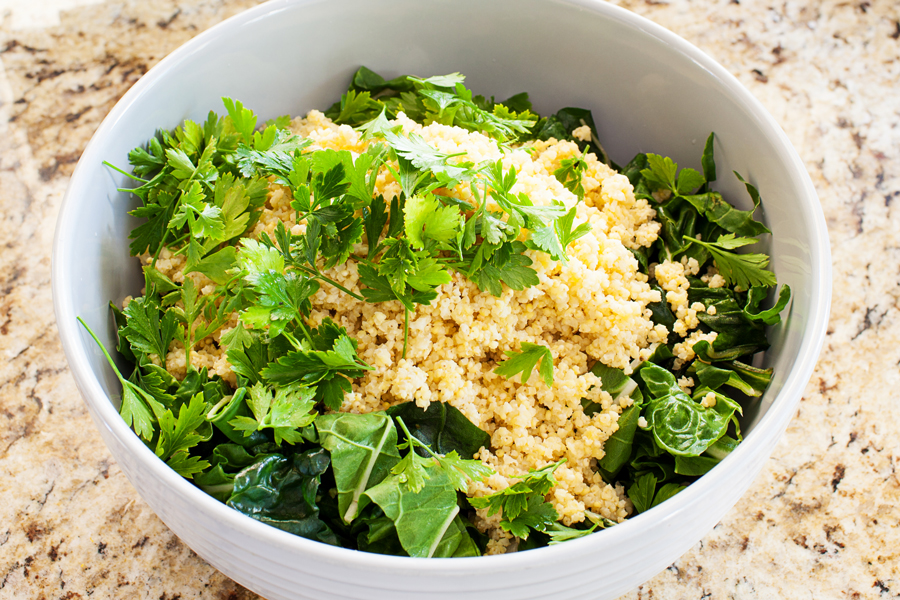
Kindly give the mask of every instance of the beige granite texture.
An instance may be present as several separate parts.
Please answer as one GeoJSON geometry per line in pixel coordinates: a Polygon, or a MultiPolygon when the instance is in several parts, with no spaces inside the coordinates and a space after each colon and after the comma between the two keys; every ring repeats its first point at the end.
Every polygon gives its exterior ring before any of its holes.
{"type": "MultiPolygon", "coordinates": [[[[836,293],[824,352],[787,434],[748,493],[707,536],[675,564],[622,599],[811,599],[900,598],[900,401],[900,66],[900,3],[888,1],[621,0],[620,4],[673,30],[709,53],[747,86],[783,126],[813,178],[830,228],[836,293]]],[[[50,291],[50,249],[58,207],[75,163],[95,128],[121,95],[156,62],[195,34],[257,2],[209,0],[103,2],[99,0],[0,0],[0,240],[0,438],[0,598],[79,599],[83,598],[230,599],[257,598],[209,566],[168,531],[126,481],[95,430],[67,368],[55,328],[50,291]]]]}

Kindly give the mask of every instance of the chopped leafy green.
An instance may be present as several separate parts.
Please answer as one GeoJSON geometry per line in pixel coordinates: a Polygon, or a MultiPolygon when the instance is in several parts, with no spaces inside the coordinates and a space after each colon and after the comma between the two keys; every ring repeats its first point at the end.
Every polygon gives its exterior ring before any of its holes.
{"type": "Polygon", "coordinates": [[[418,488],[414,488],[401,476],[392,474],[367,490],[365,496],[380,507],[388,518],[394,522],[400,541],[404,549],[410,556],[427,558],[433,556],[445,534],[450,528],[460,509],[457,503],[456,491],[450,481],[441,469],[429,466],[428,475],[418,488]]]}
{"type": "Polygon", "coordinates": [[[401,418],[416,438],[437,453],[445,455],[455,452],[465,458],[471,458],[483,448],[490,448],[491,438],[489,434],[476,426],[457,409],[448,403],[440,402],[431,402],[426,410],[418,407],[415,402],[406,402],[391,407],[385,412],[394,419],[401,418]]]}
{"type": "Polygon", "coordinates": [[[187,478],[209,467],[209,463],[196,457],[189,456],[189,450],[203,440],[203,436],[197,432],[198,427],[206,421],[205,414],[208,407],[203,398],[203,394],[197,394],[192,397],[190,402],[181,406],[176,420],[171,410],[167,410],[159,416],[159,422],[160,432],[155,451],[157,455],[164,460],[177,472],[187,478]]]}
{"type": "Polygon", "coordinates": [[[698,456],[724,434],[735,411],[741,409],[737,403],[717,402],[714,408],[704,407],[697,403],[677,385],[674,375],[662,368],[652,364],[646,364],[639,373],[650,390],[651,397],[647,407],[646,418],[657,444],[671,454],[678,456],[698,456]]]}

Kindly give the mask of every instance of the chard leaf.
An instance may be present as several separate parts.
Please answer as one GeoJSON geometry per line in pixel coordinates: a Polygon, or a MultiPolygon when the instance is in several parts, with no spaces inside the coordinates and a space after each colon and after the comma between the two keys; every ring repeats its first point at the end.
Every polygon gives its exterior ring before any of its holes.
{"type": "Polygon", "coordinates": [[[197,474],[193,477],[194,484],[211,496],[224,503],[229,499],[233,492],[233,488],[234,474],[226,473],[221,465],[215,465],[208,471],[197,474]]]}
{"type": "Polygon", "coordinates": [[[693,457],[675,456],[675,472],[680,475],[698,477],[704,475],[715,466],[726,456],[738,446],[738,441],[726,435],[724,435],[711,446],[701,456],[693,457]]]}
{"type": "Polygon", "coordinates": [[[767,295],[768,290],[764,287],[755,286],[750,288],[748,292],[747,304],[743,308],[743,313],[744,317],[751,321],[760,321],[766,325],[772,326],[778,324],[781,319],[780,314],[784,309],[789,301],[791,296],[791,291],[790,286],[784,284],[780,290],[776,304],[767,310],[757,311],[760,303],[764,300],[767,295]]]}
{"type": "Polygon", "coordinates": [[[703,169],[703,175],[709,185],[717,179],[716,168],[714,157],[714,139],[715,135],[711,132],[706,141],[701,160],[701,164],[703,169]]]}
{"type": "Polygon", "coordinates": [[[247,467],[234,477],[233,492],[227,502],[229,506],[255,519],[293,534],[333,545],[339,545],[337,538],[325,522],[320,518],[316,498],[322,477],[329,465],[329,455],[325,450],[318,448],[296,454],[289,458],[279,454],[265,455],[257,462],[247,467]]]}
{"type": "Polygon", "coordinates": [[[718,192],[707,192],[702,194],[692,195],[683,195],[683,197],[705,217],[727,231],[742,236],[755,237],[765,233],[770,233],[769,229],[762,224],[754,220],[752,216],[754,211],[740,211],[724,200],[718,192]]]}
{"type": "Polygon", "coordinates": [[[636,382],[630,377],[626,376],[622,370],[612,368],[597,362],[591,370],[593,374],[601,377],[601,388],[607,392],[616,400],[620,397],[630,397],[635,401],[632,405],[624,409],[617,419],[618,428],[604,444],[604,455],[598,462],[598,468],[606,481],[612,482],[620,471],[630,461],[638,420],[641,414],[643,398],[636,382]]]}
{"type": "Polygon", "coordinates": [[[438,454],[447,455],[455,451],[462,457],[471,458],[482,448],[490,448],[491,435],[476,426],[457,409],[448,403],[440,402],[431,402],[427,409],[422,409],[413,402],[406,402],[391,407],[385,412],[394,419],[401,418],[409,429],[411,434],[438,454]]]}
{"type": "Polygon", "coordinates": [[[651,507],[656,506],[675,495],[686,488],[686,486],[674,483],[664,483],[656,492],[654,496],[653,503],[651,507]]]}
{"type": "Polygon", "coordinates": [[[655,475],[647,473],[637,478],[627,491],[627,496],[633,503],[636,514],[645,512],[651,508],[653,504],[653,499],[656,491],[657,479],[655,475]]]}
{"type": "Polygon", "coordinates": [[[600,161],[613,167],[617,168],[599,142],[596,127],[590,110],[571,107],[566,107],[554,114],[539,120],[532,130],[531,135],[534,139],[545,140],[552,138],[559,140],[569,140],[581,144],[581,140],[575,140],[571,134],[575,129],[585,125],[589,126],[591,133],[591,138],[588,144],[587,150],[594,153],[600,161]]]}
{"type": "Polygon", "coordinates": [[[432,555],[433,558],[456,557],[468,557],[481,556],[481,553],[474,541],[469,534],[461,518],[457,515],[453,520],[432,555]]]}
{"type": "Polygon", "coordinates": [[[402,546],[410,556],[428,558],[433,556],[446,533],[451,527],[459,511],[455,489],[443,471],[432,466],[428,468],[427,478],[423,480],[421,488],[415,490],[398,475],[390,475],[376,485],[366,491],[365,496],[378,505],[394,523],[402,546]]]}
{"type": "Polygon", "coordinates": [[[640,374],[651,394],[645,415],[656,442],[662,448],[673,455],[690,456],[698,456],[724,434],[737,405],[718,401],[714,407],[708,408],[700,405],[678,387],[673,374],[649,362],[641,368],[640,374]]]}
{"type": "Polygon", "coordinates": [[[330,451],[338,494],[338,503],[341,519],[348,524],[357,516],[369,499],[363,492],[384,480],[400,458],[397,448],[397,431],[390,417],[380,412],[361,415],[346,413],[337,413],[322,415],[316,419],[315,424],[322,447],[330,451]]]}

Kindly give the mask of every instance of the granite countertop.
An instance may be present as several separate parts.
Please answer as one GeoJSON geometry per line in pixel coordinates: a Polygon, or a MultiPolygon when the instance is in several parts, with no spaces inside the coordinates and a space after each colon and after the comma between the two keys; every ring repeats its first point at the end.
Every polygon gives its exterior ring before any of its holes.
{"type": "MultiPolygon", "coordinates": [[[[706,51],[745,84],[784,128],[812,176],[830,229],[836,293],[823,353],[788,431],[748,493],[707,536],[672,566],[622,599],[900,598],[900,427],[900,310],[900,6],[894,1],[790,0],[780,3],[727,0],[621,0],[619,4],[671,29],[706,51]]],[[[69,372],[55,328],[50,289],[50,251],[58,208],[74,166],[97,125],[125,91],[155,63],[195,34],[257,2],[250,0],[119,0],[0,0],[0,230],[4,241],[0,261],[0,598],[209,598],[257,598],[215,570],[180,542],[139,498],[108,453],[92,423],[69,372]]]]}

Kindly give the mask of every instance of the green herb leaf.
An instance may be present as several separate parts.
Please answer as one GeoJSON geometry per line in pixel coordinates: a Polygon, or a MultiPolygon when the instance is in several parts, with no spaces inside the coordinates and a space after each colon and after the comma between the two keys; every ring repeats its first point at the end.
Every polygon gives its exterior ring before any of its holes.
{"type": "Polygon", "coordinates": [[[176,333],[176,319],[174,313],[164,311],[160,320],[161,309],[158,305],[144,297],[139,297],[132,300],[124,310],[127,321],[127,325],[121,330],[121,334],[128,340],[133,350],[137,350],[146,354],[154,354],[164,362],[168,351],[169,345],[176,333]]]}
{"type": "Polygon", "coordinates": [[[729,285],[733,285],[746,290],[754,286],[773,286],[777,283],[774,273],[765,269],[769,262],[769,257],[764,254],[736,254],[730,250],[746,245],[758,243],[757,239],[742,237],[736,238],[734,234],[721,235],[716,242],[704,242],[688,236],[683,237],[688,241],[699,245],[708,250],[713,257],[720,273],[729,285]]]}
{"type": "Polygon", "coordinates": [[[253,135],[256,125],[257,119],[252,110],[245,108],[240,101],[235,101],[227,97],[223,97],[222,100],[231,120],[231,122],[235,129],[241,136],[245,144],[251,144],[253,139],[253,135]]]}
{"type": "Polygon", "coordinates": [[[527,539],[531,529],[544,532],[560,517],[551,504],[543,499],[556,483],[553,473],[566,460],[564,459],[523,476],[520,481],[501,491],[487,496],[468,499],[474,508],[488,509],[488,516],[502,512],[501,528],[520,538],[527,539]]]}
{"type": "Polygon", "coordinates": [[[658,155],[651,153],[646,154],[648,167],[640,172],[646,181],[655,187],[655,189],[665,189],[677,194],[677,184],[676,180],[677,164],[671,158],[658,155]]]}
{"type": "Polygon", "coordinates": [[[194,457],[188,457],[188,451],[202,441],[203,437],[196,430],[206,421],[205,416],[208,406],[204,400],[202,394],[196,394],[191,399],[189,403],[181,406],[177,420],[171,410],[166,410],[159,418],[160,435],[154,452],[180,474],[187,478],[209,467],[209,463],[194,457]]]}
{"type": "Polygon", "coordinates": [[[460,226],[460,212],[456,206],[442,206],[431,193],[424,196],[414,196],[407,199],[404,206],[404,213],[405,231],[414,248],[421,249],[425,247],[425,240],[429,239],[441,242],[445,242],[455,238],[460,226]]]}
{"type": "Polygon", "coordinates": [[[524,342],[521,345],[522,350],[518,352],[512,351],[504,351],[509,359],[500,363],[494,370],[497,374],[510,378],[521,372],[521,384],[527,383],[536,365],[540,361],[539,373],[541,378],[549,388],[553,383],[553,358],[550,349],[543,345],[524,342]]]}

